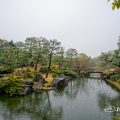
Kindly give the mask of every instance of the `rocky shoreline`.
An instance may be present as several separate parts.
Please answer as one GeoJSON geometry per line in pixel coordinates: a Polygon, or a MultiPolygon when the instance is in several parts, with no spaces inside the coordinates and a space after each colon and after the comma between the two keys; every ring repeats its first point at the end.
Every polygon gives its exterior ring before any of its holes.
{"type": "Polygon", "coordinates": [[[38,91],[42,90],[47,91],[54,90],[58,88],[62,88],[68,85],[68,82],[73,79],[73,78],[69,76],[65,76],[64,75],[60,76],[58,78],[54,78],[50,86],[45,87],[45,84],[48,82],[44,80],[46,79],[41,78],[43,79],[41,79],[37,82],[33,82],[33,80],[26,80],[24,81],[24,85],[25,85],[23,90],[18,92],[18,95],[22,96],[27,95],[34,91],[38,91]]]}

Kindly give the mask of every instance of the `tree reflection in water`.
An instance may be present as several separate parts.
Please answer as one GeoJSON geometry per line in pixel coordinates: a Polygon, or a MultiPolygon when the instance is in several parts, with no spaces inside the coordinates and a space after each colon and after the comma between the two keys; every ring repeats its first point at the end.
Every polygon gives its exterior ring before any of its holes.
{"type": "MultiPolygon", "coordinates": [[[[98,94],[98,103],[101,111],[103,111],[106,107],[111,106],[113,106],[117,108],[118,107],[120,107],[120,95],[118,92],[118,96],[112,97],[109,95],[103,93],[99,93],[101,94],[98,94]]],[[[112,118],[113,116],[113,120],[114,120],[114,118],[117,118],[115,117],[120,118],[120,110],[119,112],[115,111],[113,112],[111,112],[112,118]]]]}
{"type": "Polygon", "coordinates": [[[22,97],[15,97],[1,96],[0,99],[0,120],[64,120],[78,120],[80,117],[80,120],[89,120],[89,119],[93,120],[97,120],[98,117],[99,119],[100,120],[117,120],[113,118],[117,118],[120,116],[120,112],[107,113],[103,110],[107,107],[110,106],[120,107],[120,95],[119,91],[118,94],[114,89],[109,86],[103,81],[94,79],[88,79],[83,79],[73,80],[69,82],[68,87],[67,85],[64,89],[60,89],[53,91],[49,92],[33,93],[30,95],[22,97]]]}
{"type": "Polygon", "coordinates": [[[5,120],[36,120],[61,120],[63,112],[62,107],[58,107],[52,106],[50,101],[49,94],[50,93],[43,92],[38,94],[36,93],[27,96],[21,97],[10,97],[2,96],[0,99],[0,106],[2,111],[0,111],[0,113],[1,117],[5,120]]]}
{"type": "Polygon", "coordinates": [[[83,91],[86,92],[87,95],[88,90],[87,92],[88,88],[87,90],[88,85],[87,87],[88,83],[88,79],[86,78],[80,78],[82,79],[72,80],[70,81],[68,85],[64,88],[58,89],[54,91],[54,96],[61,96],[65,95],[70,99],[75,99],[77,95],[80,91],[83,92],[83,91]]]}

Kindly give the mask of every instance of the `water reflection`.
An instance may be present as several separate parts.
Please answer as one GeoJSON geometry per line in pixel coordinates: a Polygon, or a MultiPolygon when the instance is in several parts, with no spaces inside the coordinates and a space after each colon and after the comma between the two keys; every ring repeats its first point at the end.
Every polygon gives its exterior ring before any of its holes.
{"type": "Polygon", "coordinates": [[[43,92],[41,93],[39,93],[39,96],[37,93],[29,95],[30,96],[20,97],[7,97],[7,99],[6,100],[6,96],[1,97],[0,100],[0,104],[1,108],[0,109],[2,110],[0,115],[2,115],[3,120],[34,120],[60,120],[62,117],[63,112],[62,107],[58,107],[52,106],[50,101],[49,94],[50,93],[43,92]]]}
{"type": "MultiPolygon", "coordinates": [[[[114,108],[120,107],[120,94],[118,94],[118,96],[113,97],[113,96],[103,93],[99,94],[98,95],[98,103],[101,111],[102,111],[107,107],[112,106],[116,107],[114,108]]],[[[113,118],[116,117],[120,117],[120,111],[113,111],[115,112],[111,112],[113,118]]]]}
{"type": "Polygon", "coordinates": [[[84,91],[85,92],[86,91],[87,93],[88,88],[87,90],[88,80],[87,78],[83,78],[79,79],[73,80],[69,82],[68,86],[67,86],[64,88],[59,89],[55,90],[53,94],[55,95],[53,96],[64,96],[64,95],[70,99],[76,99],[78,93],[84,91]]]}
{"type": "MultiPolygon", "coordinates": [[[[103,80],[99,79],[90,79],[84,78],[86,79],[80,79],[71,81],[66,88],[62,89],[61,89],[54,91],[54,95],[55,97],[62,96],[60,97],[65,97],[69,100],[72,100],[77,102],[78,104],[78,101],[76,101],[76,97],[79,97],[79,101],[81,101],[81,100],[89,102],[85,105],[82,105],[85,103],[83,102],[79,102],[78,106],[84,106],[86,108],[91,109],[91,111],[88,111],[89,112],[88,114],[93,110],[96,114],[100,114],[103,116],[99,119],[101,120],[105,120],[104,119],[108,120],[112,120],[116,117],[120,117],[120,112],[106,113],[105,113],[104,109],[109,106],[111,106],[120,107],[120,94],[119,92],[114,90],[115,89],[110,87],[112,86],[108,86],[103,80]],[[92,106],[95,106],[95,108],[90,107],[92,106]],[[90,103],[90,104],[88,107],[87,104],[90,103]],[[88,100],[88,101],[86,100],[87,98],[88,100]]],[[[78,110],[76,107],[76,111],[78,110]]],[[[87,113],[87,111],[86,110],[86,115],[87,113]]],[[[85,115],[85,113],[82,114],[85,115]]]]}
{"type": "Polygon", "coordinates": [[[97,120],[99,117],[99,120],[114,120],[114,117],[118,117],[120,116],[120,112],[118,112],[108,113],[103,110],[107,107],[110,106],[120,107],[120,92],[116,91],[103,81],[98,79],[89,79],[85,78],[83,79],[79,79],[70,81],[68,85],[63,89],[58,89],[54,91],[46,92],[33,93],[30,95],[22,97],[15,97],[1,96],[0,99],[0,120],[80,120],[97,120]]]}

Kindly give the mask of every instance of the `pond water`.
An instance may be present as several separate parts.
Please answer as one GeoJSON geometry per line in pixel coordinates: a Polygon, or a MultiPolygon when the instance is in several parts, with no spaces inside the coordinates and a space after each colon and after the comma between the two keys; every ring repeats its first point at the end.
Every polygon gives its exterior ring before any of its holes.
{"type": "Polygon", "coordinates": [[[120,93],[100,79],[93,79],[88,78],[90,79],[79,79],[71,81],[65,89],[63,89],[47,92],[41,92],[33,93],[27,96],[21,97],[9,97],[4,95],[0,97],[0,120],[114,120],[113,118],[117,116],[120,116],[120,112],[105,112],[104,109],[109,106],[111,106],[120,107],[120,93]]]}

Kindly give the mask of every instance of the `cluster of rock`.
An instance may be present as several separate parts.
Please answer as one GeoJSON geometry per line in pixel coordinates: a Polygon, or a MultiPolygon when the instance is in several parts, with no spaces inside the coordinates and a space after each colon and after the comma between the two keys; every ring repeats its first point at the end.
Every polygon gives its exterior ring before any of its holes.
{"type": "MultiPolygon", "coordinates": [[[[25,86],[23,90],[21,92],[20,90],[18,94],[21,95],[26,95],[30,93],[31,93],[31,92],[36,90],[35,83],[34,84],[33,80],[24,80],[24,84],[25,86]]],[[[44,81],[46,80],[41,76],[43,75],[39,76],[37,83],[38,87],[44,86],[44,84],[48,81],[44,81]]]]}
{"type": "Polygon", "coordinates": [[[25,83],[25,88],[21,93],[20,95],[26,95],[33,91],[42,90],[52,90],[58,88],[62,88],[66,86],[67,86],[69,81],[72,80],[72,77],[69,77],[67,76],[62,75],[57,78],[54,78],[52,82],[52,85],[46,89],[44,89],[44,85],[46,82],[44,78],[43,77],[39,79],[40,80],[36,83],[32,83],[34,82],[31,80],[27,80],[23,83],[25,83]]]}
{"type": "Polygon", "coordinates": [[[72,78],[67,76],[61,75],[63,76],[61,76],[58,78],[54,78],[52,84],[53,87],[57,87],[57,88],[61,87],[65,87],[72,78]]]}
{"type": "Polygon", "coordinates": [[[18,92],[19,95],[26,95],[32,92],[33,91],[33,87],[34,83],[32,80],[25,80],[24,83],[25,84],[24,89],[18,92]]]}
{"type": "Polygon", "coordinates": [[[34,91],[41,90],[52,90],[57,88],[61,88],[62,86],[62,88],[66,86],[67,86],[69,81],[72,80],[72,77],[69,77],[67,76],[62,75],[57,78],[54,78],[51,85],[47,88],[46,89],[45,84],[48,82],[42,77],[44,76],[40,76],[39,75],[38,80],[37,82],[33,82],[33,80],[24,80],[24,89],[19,91],[18,90],[18,95],[26,95],[34,91]]]}

